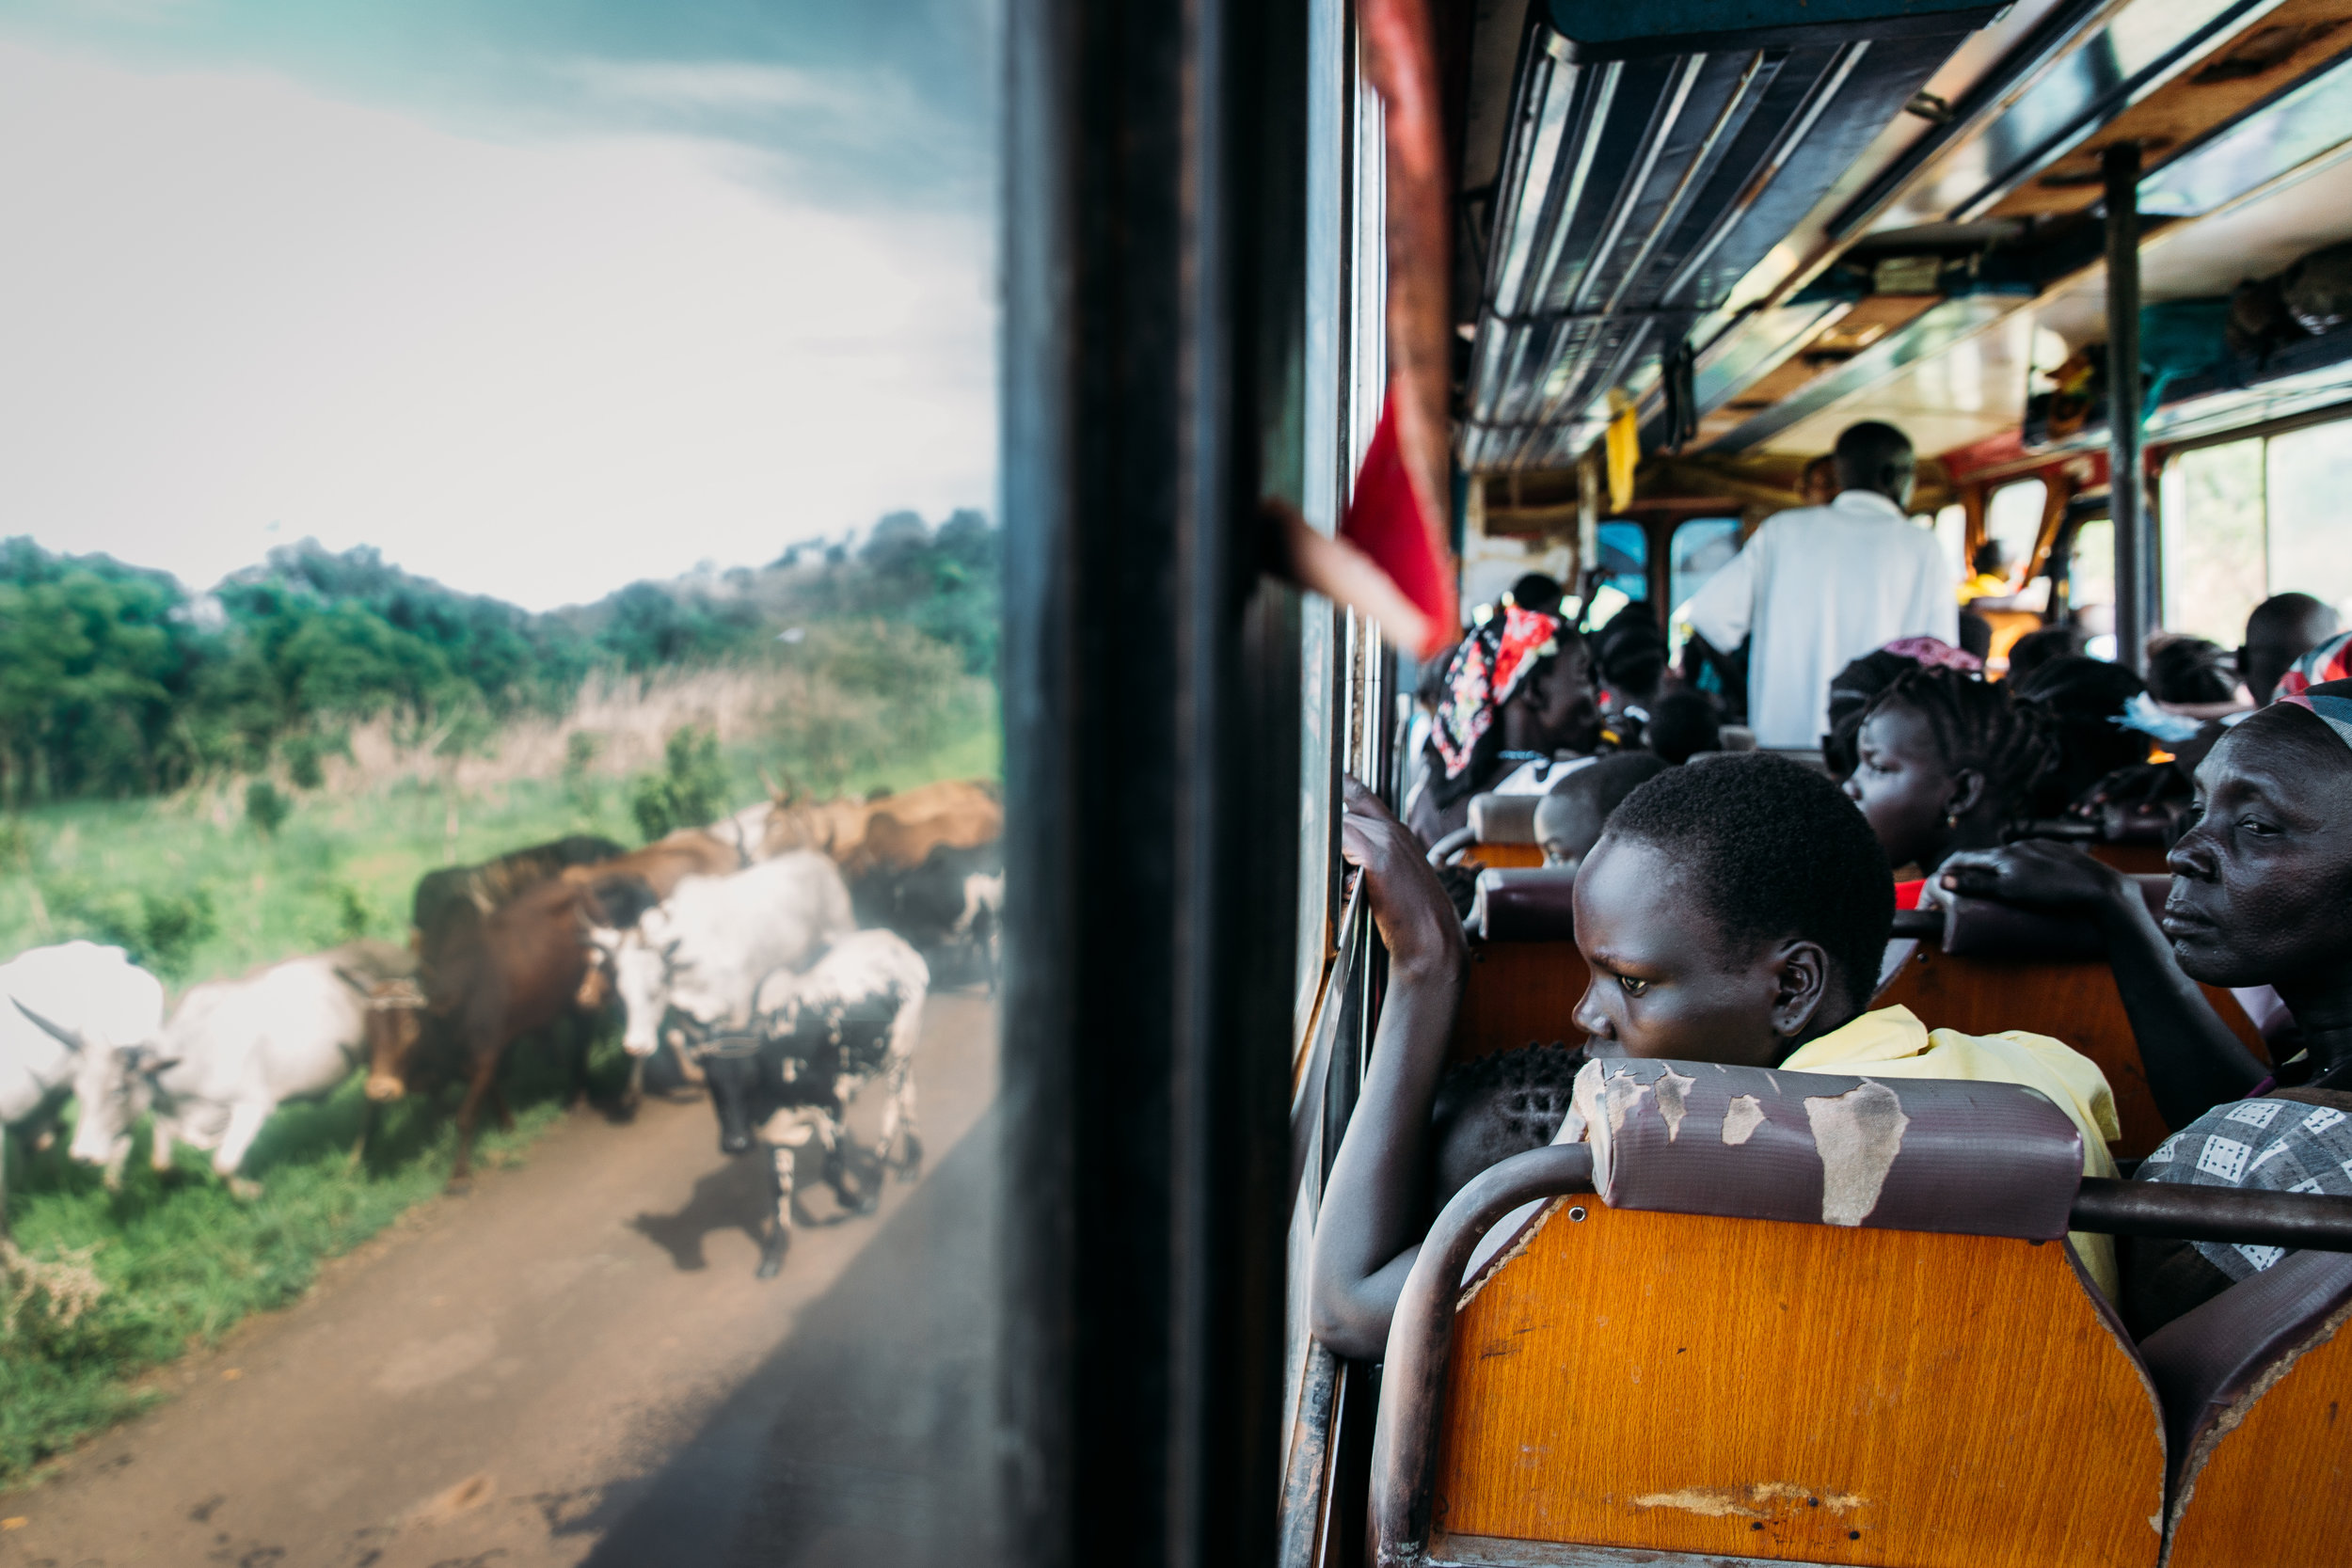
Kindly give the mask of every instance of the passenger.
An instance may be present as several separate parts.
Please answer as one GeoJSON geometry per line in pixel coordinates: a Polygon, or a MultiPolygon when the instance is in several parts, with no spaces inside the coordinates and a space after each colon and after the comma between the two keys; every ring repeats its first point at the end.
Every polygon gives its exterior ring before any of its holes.
{"type": "Polygon", "coordinates": [[[2013,702],[2007,689],[1945,665],[1922,666],[1898,678],[1867,708],[1856,736],[1857,767],[1843,787],[1858,805],[1899,879],[1910,866],[1924,879],[1954,850],[1995,847],[2018,821],[2031,815],[2034,786],[2058,759],[2054,721],[2035,705],[2013,702]]]}
{"type": "Polygon", "coordinates": [[[2040,704],[2057,718],[2058,765],[2044,775],[2035,804],[2036,815],[2056,817],[2112,773],[2148,761],[2149,736],[2122,727],[2131,699],[2146,689],[2139,677],[2124,666],[2078,655],[2053,658],[2025,678],[2009,681],[2017,699],[2040,704]]]}
{"type": "Polygon", "coordinates": [[[1715,700],[1705,693],[1688,689],[1666,692],[1658,702],[1644,733],[1645,744],[1663,763],[1679,766],[1698,754],[1722,750],[1722,724],[1715,700]]]}
{"type": "Polygon", "coordinates": [[[1856,768],[1855,742],[1865,714],[1871,703],[1899,678],[1924,665],[1947,665],[1966,673],[1980,670],[1981,664],[1974,656],[1932,637],[1905,638],[1851,661],[1833,678],[1827,703],[1829,724],[1822,745],[1824,762],[1833,779],[1842,784],[1856,768]]]}
{"type": "Polygon", "coordinates": [[[1564,586],[1554,578],[1543,573],[1527,573],[1518,578],[1504,595],[1503,604],[1539,614],[1558,615],[1565,597],[1564,586]]]}
{"type": "MultiPolygon", "coordinates": [[[[2352,1196],[2352,815],[2341,809],[2352,781],[2352,681],[2332,681],[2272,704],[2228,731],[2197,769],[2201,816],[2168,856],[2173,879],[2160,930],[2131,883],[2076,850],[2039,842],[1951,858],[1943,882],[1957,892],[2092,913],[2101,927],[2157,1108],[2179,1132],[2142,1164],[2139,1179],[2352,1196]],[[2296,1020],[2306,1051],[2271,1072],[2257,1062],[2206,1004],[2197,982],[2235,988],[2274,987],[2296,1020]]],[[[2127,1323],[2142,1335],[2284,1256],[2274,1248],[2211,1243],[2135,1243],[2125,1301],[2127,1323]]]]}
{"type": "Polygon", "coordinates": [[[2209,641],[2184,635],[2168,635],[2153,640],[2149,647],[2147,687],[2150,697],[2171,711],[2201,719],[2217,717],[2220,711],[2239,708],[2237,675],[2227,652],[2209,641]]]}
{"type": "Polygon", "coordinates": [[[2010,647],[2006,673],[2008,681],[2013,684],[2022,683],[2056,659],[2083,654],[2087,640],[2077,626],[2068,624],[2045,627],[2024,635],[2010,647]]]}
{"type": "Polygon", "coordinates": [[[2249,615],[2235,665],[2255,705],[2269,704],[2280,678],[2302,656],[2337,634],[2341,623],[2334,608],[2308,594],[2289,593],[2272,596],[2257,606],[2249,615]]]}
{"type": "Polygon", "coordinates": [[[1833,502],[1839,490],[1836,462],[1834,456],[1823,454],[1809,461],[1803,471],[1800,487],[1803,504],[1806,506],[1826,506],[1833,502]]]}
{"type": "Polygon", "coordinates": [[[1835,454],[1841,491],[1831,504],[1795,509],[1772,517],[1687,604],[1681,615],[1713,648],[1729,649],[1750,640],[1747,721],[1761,746],[1794,750],[1817,747],[1829,728],[1825,697],[1832,674],[1850,661],[1898,638],[1921,634],[1956,641],[1957,615],[1947,563],[1932,534],[1912,524],[1905,511],[1914,484],[1914,458],[1910,440],[1889,425],[1866,421],[1842,433],[1835,454]]]}
{"type": "Polygon", "coordinates": [[[2010,578],[2012,563],[2000,541],[1988,539],[1978,547],[1972,559],[1972,575],[1960,585],[1957,597],[1959,605],[1965,606],[1983,598],[2007,598],[2013,591],[2010,578]]]}
{"type": "Polygon", "coordinates": [[[1649,752],[1629,752],[1601,758],[1564,780],[1536,807],[1534,829],[1548,867],[1576,870],[1599,838],[1609,816],[1630,792],[1669,767],[1665,761],[1649,752]]]}
{"type": "MultiPolygon", "coordinates": [[[[1884,1078],[1969,1079],[2024,1084],[2045,1095],[2082,1129],[2087,1174],[2112,1175],[2106,1142],[2120,1134],[2108,1088],[2096,1066],[2054,1039],[2016,1032],[1980,1037],[1926,1028],[1904,1007],[1868,1010],[1892,924],[1894,898],[1886,859],[1861,816],[1823,776],[1788,759],[1754,753],[1721,755],[1662,772],[1627,797],[1580,869],[1575,895],[1577,942],[1593,980],[1573,1016],[1594,1056],[1639,1055],[1884,1078]]],[[[1453,1191],[1439,1184],[1433,1156],[1432,1110],[1469,959],[1458,921],[1410,837],[1366,792],[1350,791],[1343,853],[1365,871],[1364,887],[1390,957],[1390,979],[1360,1097],[1330,1173],[1313,1246],[1311,1309],[1315,1334],[1338,1354],[1380,1356],[1394,1306],[1430,1222],[1453,1191]]],[[[2091,1275],[2112,1292],[2112,1247],[2104,1237],[2075,1239],[2091,1275]]],[[[1503,1147],[1512,1137],[1491,1130],[1479,1137],[1503,1147]]],[[[1444,1180],[1468,1180],[1457,1163],[1444,1180]]]]}
{"type": "Polygon", "coordinates": [[[1598,697],[1604,728],[1619,736],[1619,745],[1640,744],[1656,705],[1669,689],[1668,641],[1645,601],[1634,601],[1588,636],[1600,683],[1598,697]]]}
{"type": "Polygon", "coordinates": [[[1482,792],[1539,793],[1555,779],[1561,753],[1590,754],[1597,740],[1599,724],[1592,684],[1590,657],[1582,638],[1555,617],[1508,606],[1465,637],[1447,661],[1445,689],[1422,754],[1422,774],[1408,803],[1408,818],[1427,846],[1466,825],[1470,797],[1482,792]]]}

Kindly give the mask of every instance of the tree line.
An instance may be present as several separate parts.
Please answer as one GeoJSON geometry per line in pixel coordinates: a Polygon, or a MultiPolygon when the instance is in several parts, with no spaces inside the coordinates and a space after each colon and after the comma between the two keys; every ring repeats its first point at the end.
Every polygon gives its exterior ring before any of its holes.
{"type": "Polygon", "coordinates": [[[884,516],[853,550],[846,544],[796,546],[769,566],[628,586],[593,605],[536,614],[493,597],[459,593],[400,569],[372,546],[332,553],[311,541],[282,547],[205,594],[189,594],[170,575],[97,555],[59,556],[23,537],[0,541],[0,804],[166,793],[209,778],[286,768],[297,784],[310,784],[351,724],[388,717],[415,745],[467,746],[516,715],[563,713],[588,676],[773,657],[781,635],[850,657],[863,640],[824,633],[858,620],[966,674],[994,673],[999,608],[996,531],[980,513],[960,511],[934,530],[911,512],[884,516]]]}

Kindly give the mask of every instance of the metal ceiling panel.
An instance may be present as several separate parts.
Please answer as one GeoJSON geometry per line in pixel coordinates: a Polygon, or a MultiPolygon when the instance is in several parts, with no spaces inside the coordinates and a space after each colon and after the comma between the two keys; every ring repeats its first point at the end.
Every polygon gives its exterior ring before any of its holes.
{"type": "Polygon", "coordinates": [[[1612,392],[1636,394],[1655,380],[1659,361],[1804,214],[1991,8],[1982,6],[1914,14],[1850,20],[1824,31],[1807,9],[1751,0],[1743,11],[1807,22],[1744,40],[1708,34],[1706,50],[1661,32],[1661,15],[1715,16],[1716,6],[1574,8],[1623,17],[1638,10],[1644,34],[1587,44],[1546,24],[1532,28],[1514,97],[1515,112],[1471,369],[1460,455],[1472,470],[1525,467],[1574,453],[1607,419],[1612,392]]]}

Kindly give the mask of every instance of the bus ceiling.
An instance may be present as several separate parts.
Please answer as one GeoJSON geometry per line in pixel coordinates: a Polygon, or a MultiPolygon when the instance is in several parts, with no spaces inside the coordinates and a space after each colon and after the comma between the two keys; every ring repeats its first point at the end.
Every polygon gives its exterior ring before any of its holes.
{"type": "Polygon", "coordinates": [[[1590,0],[1478,5],[1466,76],[1461,332],[1470,340],[1458,438],[1462,464],[1475,473],[1572,466],[1623,408],[1638,409],[1645,447],[1724,457],[1821,452],[1846,422],[1877,415],[1903,423],[1925,453],[2010,448],[2013,458],[2105,447],[2104,419],[2027,425],[2028,383],[2107,340],[2104,209],[2110,147],[2136,145],[2141,293],[2158,328],[2183,322],[2216,342],[2203,361],[2161,335],[2142,350],[2162,379],[2143,428],[2152,442],[2300,412],[2352,395],[2352,355],[2333,332],[2237,358],[2219,351],[2220,322],[2232,292],[2352,232],[2352,0],[2023,0],[2008,8],[1915,0],[1672,0],[1638,7],[1590,0]]]}

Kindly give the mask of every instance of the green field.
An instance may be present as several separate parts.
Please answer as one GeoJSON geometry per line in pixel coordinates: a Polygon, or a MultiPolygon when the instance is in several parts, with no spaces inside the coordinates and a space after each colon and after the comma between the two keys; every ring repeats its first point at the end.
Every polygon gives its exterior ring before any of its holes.
{"type": "MultiPolygon", "coordinates": [[[[119,1193],[64,1157],[64,1135],[46,1152],[8,1149],[14,1253],[0,1254],[0,1486],[23,1481],[40,1461],[152,1398],[138,1381],[145,1370],[304,1291],[323,1259],[350,1249],[439,1188],[451,1149],[445,1108],[411,1101],[387,1117],[365,1173],[346,1166],[364,1107],[357,1075],[326,1101],[280,1110],[246,1165],[262,1196],[242,1203],[211,1178],[203,1157],[183,1148],[174,1172],[150,1172],[143,1132],[119,1193]]],[[[558,778],[520,778],[462,790],[422,776],[286,794],[292,809],[269,832],[247,818],[243,780],[145,800],[71,800],[0,819],[0,956],[81,935],[130,944],[174,990],[360,936],[405,942],[410,892],[421,873],[573,832],[601,832],[630,845],[641,840],[628,778],[580,769],[558,778]]],[[[1001,772],[996,718],[983,701],[946,728],[920,726],[943,744],[834,774],[850,792],[1001,772]]],[[[564,1077],[542,1042],[523,1041],[509,1069],[516,1130],[483,1138],[485,1165],[515,1160],[558,1117],[564,1077]]],[[[762,800],[760,767],[777,757],[739,748],[722,756],[732,805],[762,800]]],[[[610,1037],[591,1056],[604,1090],[616,1088],[624,1065],[610,1037]]]]}

